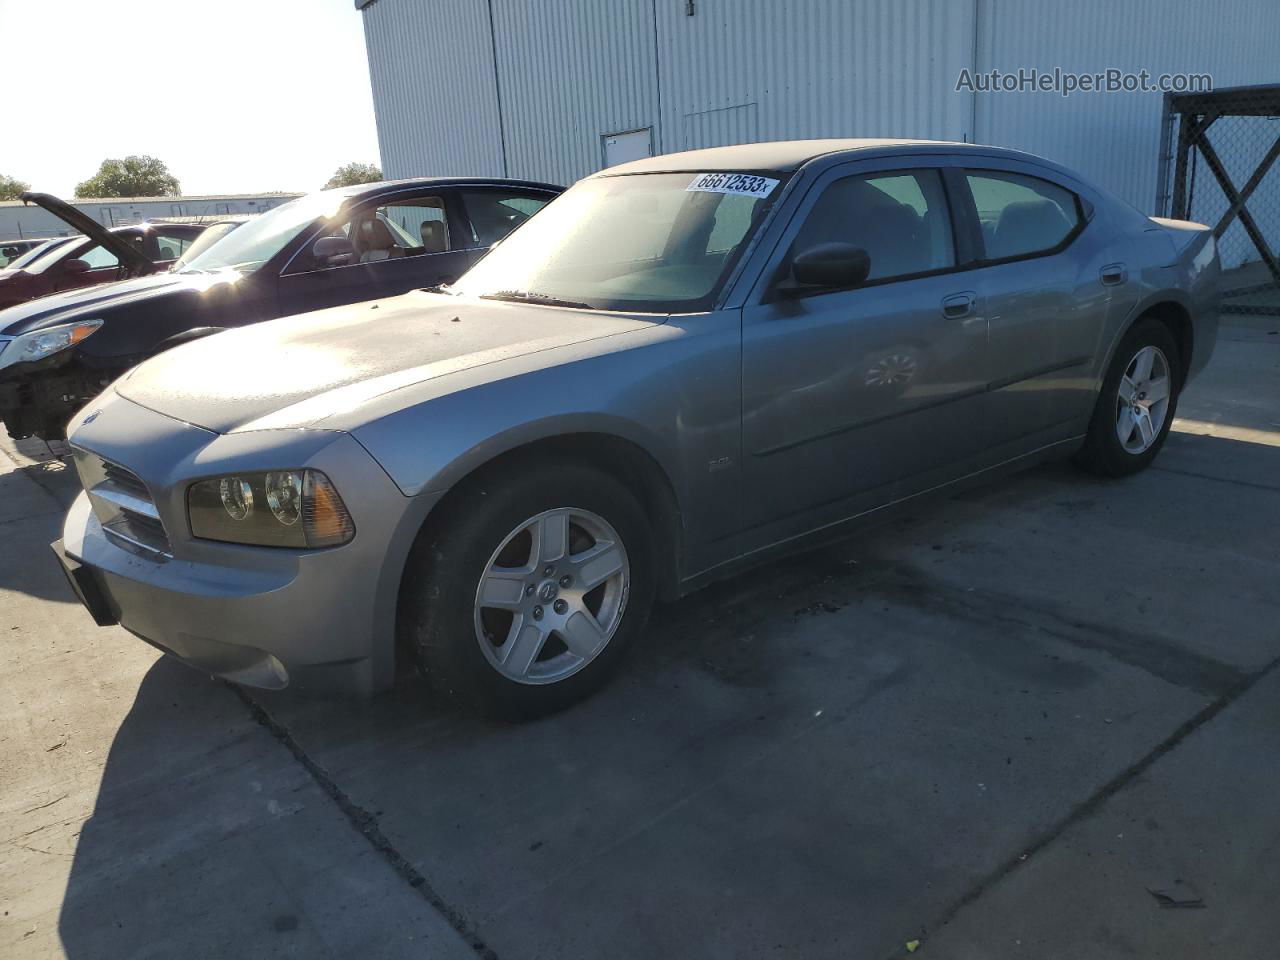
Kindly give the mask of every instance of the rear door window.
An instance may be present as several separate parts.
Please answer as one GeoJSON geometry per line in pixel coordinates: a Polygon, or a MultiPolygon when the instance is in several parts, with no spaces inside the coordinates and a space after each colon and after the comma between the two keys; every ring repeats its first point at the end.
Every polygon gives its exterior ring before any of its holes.
{"type": "Polygon", "coordinates": [[[1077,196],[1064,188],[1036,177],[999,171],[971,171],[966,171],[966,180],[979,216],[986,260],[995,261],[1047,254],[1064,247],[1082,224],[1077,196]]]}
{"type": "Polygon", "coordinates": [[[550,200],[549,196],[523,192],[516,192],[499,188],[461,190],[462,203],[470,223],[470,246],[486,247],[496,243],[542,208],[550,200]]]}

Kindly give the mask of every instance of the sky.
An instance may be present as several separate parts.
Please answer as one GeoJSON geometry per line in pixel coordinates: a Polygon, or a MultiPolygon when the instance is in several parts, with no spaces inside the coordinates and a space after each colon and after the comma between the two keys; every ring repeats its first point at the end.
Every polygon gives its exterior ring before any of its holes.
{"type": "Polygon", "coordinates": [[[319,190],[338,166],[351,161],[378,163],[379,158],[361,14],[350,0],[0,0],[0,36],[3,40],[4,101],[0,109],[0,172],[30,183],[34,189],[70,198],[76,184],[94,175],[103,159],[145,153],[165,161],[186,195],[319,190]]]}

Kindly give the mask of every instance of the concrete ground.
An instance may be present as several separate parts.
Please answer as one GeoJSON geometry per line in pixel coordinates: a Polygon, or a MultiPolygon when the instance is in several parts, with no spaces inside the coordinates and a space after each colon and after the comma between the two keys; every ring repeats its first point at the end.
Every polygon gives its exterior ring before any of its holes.
{"type": "Polygon", "coordinates": [[[164,658],[118,629],[97,629],[73,600],[46,549],[76,488],[73,474],[38,443],[0,450],[0,957],[103,957],[892,958],[1274,958],[1280,951],[1280,817],[1280,400],[1280,320],[1244,322],[1226,329],[1211,367],[1184,397],[1176,430],[1154,469],[1124,482],[1102,482],[1056,464],[935,504],[854,540],[737,578],[659,612],[646,640],[608,691],[568,713],[528,726],[477,723],[426,700],[416,681],[369,705],[241,693],[164,658]]]}

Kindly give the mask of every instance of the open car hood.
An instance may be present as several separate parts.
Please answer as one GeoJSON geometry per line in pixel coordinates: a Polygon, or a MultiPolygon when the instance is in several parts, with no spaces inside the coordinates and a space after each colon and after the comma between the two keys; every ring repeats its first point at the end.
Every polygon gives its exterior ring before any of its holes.
{"type": "Polygon", "coordinates": [[[156,267],[143,253],[126,240],[106,229],[75,207],[50,194],[35,192],[24,192],[19,197],[26,203],[40,206],[116,255],[120,262],[128,268],[132,274],[137,275],[153,271],[156,267]]]}

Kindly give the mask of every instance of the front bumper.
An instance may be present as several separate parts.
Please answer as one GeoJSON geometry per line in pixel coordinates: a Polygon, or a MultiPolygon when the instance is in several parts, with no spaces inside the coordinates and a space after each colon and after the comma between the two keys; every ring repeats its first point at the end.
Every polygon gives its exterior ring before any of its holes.
{"type": "Polygon", "coordinates": [[[82,492],[73,503],[54,551],[77,595],[99,624],[115,623],[202,671],[250,686],[272,689],[291,686],[364,695],[389,685],[395,678],[395,606],[404,559],[416,528],[415,512],[427,501],[405,497],[366,451],[347,434],[298,431],[216,435],[107,395],[74,428],[71,440],[82,478],[93,484],[96,458],[126,466],[148,488],[168,539],[166,552],[146,551],[122,543],[116,527],[106,530],[89,494],[82,492]],[[257,547],[200,540],[191,536],[186,521],[185,490],[198,477],[282,466],[315,467],[333,479],[356,523],[356,538],[342,547],[312,550],[257,547]]]}
{"type": "Polygon", "coordinates": [[[49,440],[64,437],[66,423],[76,412],[114,379],[114,371],[88,372],[77,365],[64,363],[67,357],[60,354],[33,364],[23,364],[0,371],[0,417],[12,437],[19,439],[34,435],[49,440]]]}
{"type": "Polygon", "coordinates": [[[371,602],[362,583],[339,574],[340,564],[301,563],[294,554],[267,568],[243,569],[177,560],[161,562],[140,557],[117,546],[104,533],[85,493],[80,494],[67,516],[63,538],[52,546],[74,592],[99,625],[119,625],[201,671],[252,687],[280,690],[302,675],[307,686],[321,685],[360,692],[373,688],[371,622],[356,611],[367,611],[371,602]]]}

